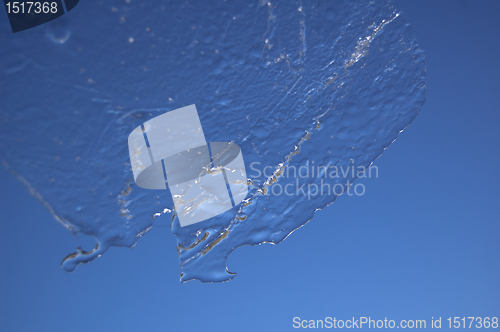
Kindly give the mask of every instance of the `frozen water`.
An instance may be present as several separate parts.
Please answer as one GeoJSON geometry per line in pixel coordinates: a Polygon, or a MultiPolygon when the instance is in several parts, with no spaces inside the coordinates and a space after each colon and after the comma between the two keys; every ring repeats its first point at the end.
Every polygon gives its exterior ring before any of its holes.
{"type": "Polygon", "coordinates": [[[0,159],[68,230],[96,237],[97,248],[89,253],[79,250],[65,259],[62,266],[69,271],[100,256],[111,246],[131,247],[153,226],[156,217],[174,209],[169,190],[147,190],[135,186],[128,154],[127,137],[134,129],[155,116],[187,105],[196,104],[206,139],[211,142],[233,142],[240,146],[251,184],[249,194],[241,204],[209,220],[181,228],[173,213],[171,227],[177,239],[182,281],[197,279],[205,282],[226,281],[235,276],[226,269],[226,260],[231,251],[243,244],[278,243],[313,217],[315,211],[333,202],[336,194],[313,195],[314,186],[339,184],[346,188],[358,175],[336,178],[312,176],[301,178],[286,176],[288,170],[310,165],[366,168],[391,144],[418,113],[425,100],[425,60],[403,17],[389,1],[203,1],[160,4],[111,0],[99,3],[87,1],[54,22],[17,34],[1,34],[0,159]],[[294,195],[272,195],[273,186],[293,189],[294,195]],[[270,166],[273,174],[262,174],[270,166]]]}

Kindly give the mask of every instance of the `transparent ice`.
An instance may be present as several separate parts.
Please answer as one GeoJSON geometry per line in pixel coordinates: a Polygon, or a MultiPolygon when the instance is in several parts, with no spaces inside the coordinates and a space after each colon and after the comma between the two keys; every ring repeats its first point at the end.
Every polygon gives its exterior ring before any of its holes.
{"type": "MultiPolygon", "coordinates": [[[[245,244],[278,243],[313,218],[315,211],[332,203],[337,195],[316,195],[312,200],[306,195],[268,195],[273,185],[284,187],[296,179],[283,176],[287,168],[308,165],[368,167],[416,117],[425,100],[425,59],[401,13],[388,1],[256,1],[130,2],[112,0],[98,3],[92,1],[80,2],[78,8],[51,23],[13,35],[3,21],[0,54],[0,157],[4,165],[45,205],[58,221],[73,232],[94,236],[98,243],[94,251],[79,250],[63,259],[62,268],[72,272],[80,263],[92,261],[113,246],[133,247],[154,225],[157,216],[171,213],[171,229],[177,239],[182,281],[198,279],[206,283],[231,280],[235,276],[226,267],[227,256],[236,248],[245,244]],[[253,176],[249,194],[241,204],[209,220],[181,228],[168,190],[146,190],[135,186],[128,153],[127,138],[131,131],[155,116],[196,103],[207,142],[235,142],[241,149],[249,177],[258,173],[250,171],[250,164],[261,170],[270,165],[275,172],[270,176],[253,176]]],[[[320,177],[300,178],[300,185],[320,184],[320,177]]],[[[350,175],[345,178],[329,180],[332,184],[356,180],[350,175]]]]}

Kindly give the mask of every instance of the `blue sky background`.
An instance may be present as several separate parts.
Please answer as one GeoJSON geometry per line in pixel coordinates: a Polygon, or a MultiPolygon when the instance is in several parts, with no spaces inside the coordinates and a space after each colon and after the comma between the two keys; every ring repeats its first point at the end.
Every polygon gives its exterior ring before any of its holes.
{"type": "Polygon", "coordinates": [[[91,240],[74,236],[55,221],[46,209],[4,168],[0,168],[0,331],[273,331],[292,330],[292,319],[297,316],[303,319],[323,319],[327,316],[343,319],[365,316],[375,319],[427,319],[443,317],[443,325],[449,316],[500,317],[500,207],[499,200],[500,86],[499,1],[396,1],[397,7],[403,11],[426,57],[428,96],[422,112],[375,164],[379,169],[379,178],[363,180],[367,190],[365,196],[343,196],[281,244],[239,248],[229,256],[228,269],[239,274],[232,282],[220,284],[179,283],[179,267],[174,239],[164,218],[134,249],[113,248],[104,256],[70,274],[60,268],[61,259],[79,245],[89,249],[95,245],[91,240]]]}

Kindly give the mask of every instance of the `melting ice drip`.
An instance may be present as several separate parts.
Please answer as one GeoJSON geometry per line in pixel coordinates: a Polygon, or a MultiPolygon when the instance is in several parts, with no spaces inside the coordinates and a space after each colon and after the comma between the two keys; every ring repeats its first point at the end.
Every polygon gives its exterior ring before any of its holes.
{"type": "Polygon", "coordinates": [[[239,146],[231,142],[212,142],[207,145],[199,117],[195,105],[191,105],[158,116],[137,127],[128,137],[129,154],[135,181],[139,187],[147,189],[166,189],[167,182],[172,196],[181,227],[197,223],[218,215],[230,209],[241,202],[247,195],[246,173],[243,158],[239,146]]]}

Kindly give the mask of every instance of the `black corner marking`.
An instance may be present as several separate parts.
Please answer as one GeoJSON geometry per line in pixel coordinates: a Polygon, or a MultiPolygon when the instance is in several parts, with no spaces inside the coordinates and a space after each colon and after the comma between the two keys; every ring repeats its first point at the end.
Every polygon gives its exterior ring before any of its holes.
{"type": "MultiPolygon", "coordinates": [[[[57,18],[65,14],[65,10],[63,6],[62,0],[44,0],[20,1],[4,0],[5,7],[13,33],[14,33],[29,29],[48,22],[57,18]]],[[[68,11],[74,8],[78,4],[79,0],[65,0],[66,10],[68,11]]]]}
{"type": "Polygon", "coordinates": [[[64,1],[66,5],[67,12],[68,12],[76,6],[79,2],[79,0],[64,0],[64,1]]]}

